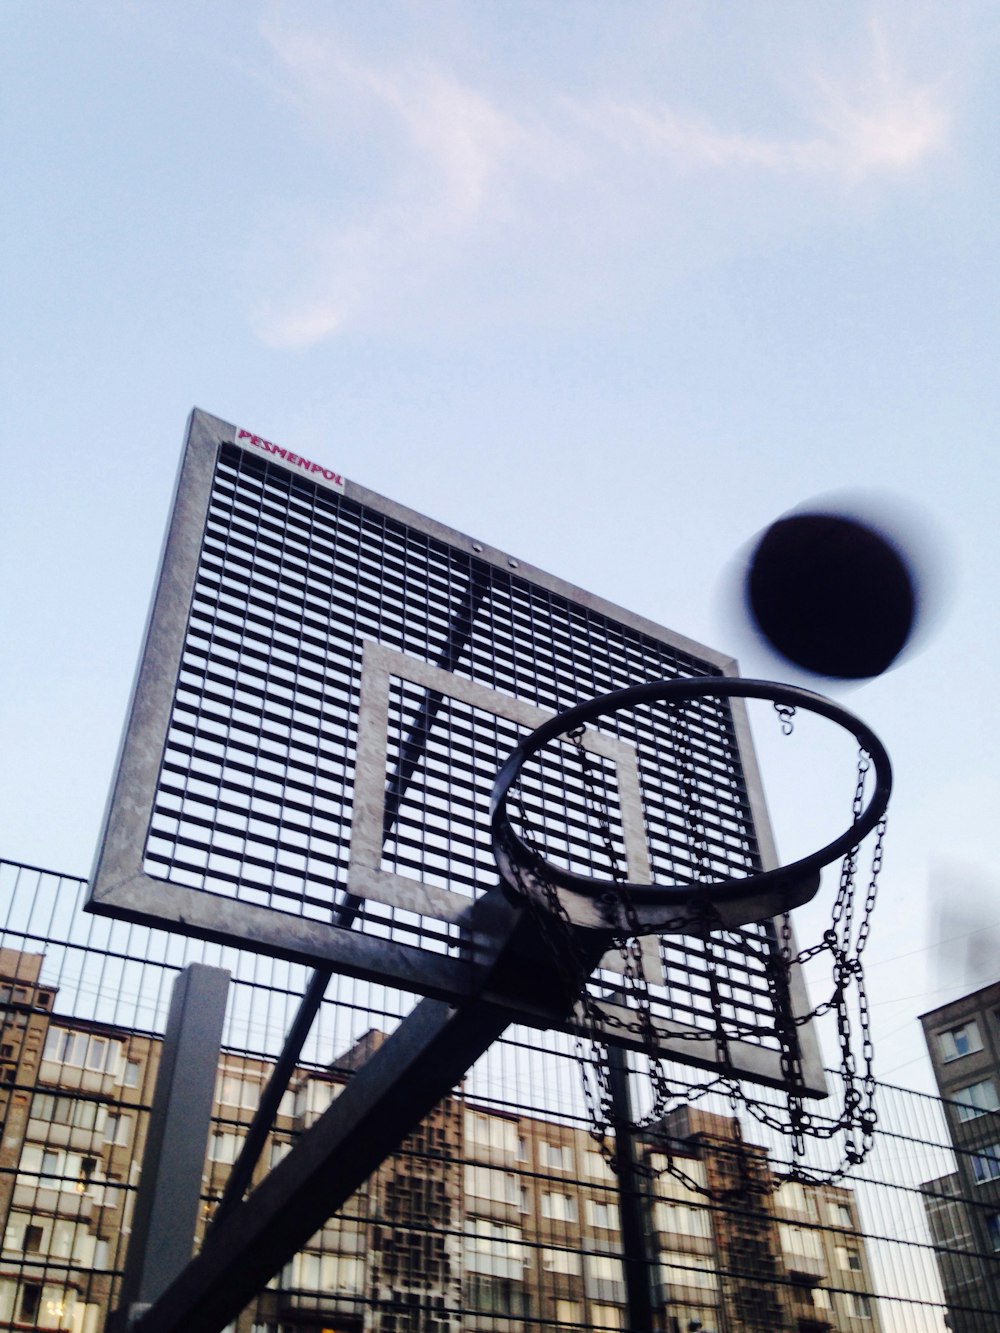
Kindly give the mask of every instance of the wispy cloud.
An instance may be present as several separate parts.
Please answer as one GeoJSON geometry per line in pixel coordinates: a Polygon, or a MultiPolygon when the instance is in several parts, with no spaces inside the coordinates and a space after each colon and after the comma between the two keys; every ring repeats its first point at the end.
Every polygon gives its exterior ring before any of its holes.
{"type": "Polygon", "coordinates": [[[605,136],[623,152],[644,155],[653,163],[720,172],[730,169],[755,170],[763,173],[837,179],[857,183],[873,177],[902,173],[915,168],[946,143],[949,118],[928,89],[902,89],[897,97],[882,99],[880,104],[860,105],[849,99],[842,88],[823,88],[826,105],[817,109],[817,132],[802,137],[768,138],[721,130],[706,119],[681,116],[667,106],[629,103],[608,99],[579,111],[580,120],[589,125],[595,137],[605,136]]]}
{"type": "Polygon", "coordinates": [[[521,250],[525,243],[548,248],[547,264],[555,272],[563,261],[560,238],[590,232],[596,245],[613,248],[626,240],[614,232],[657,207],[667,219],[697,205],[698,178],[716,199],[718,189],[787,180],[801,187],[852,190],[867,183],[900,179],[920,168],[947,145],[951,126],[942,87],[910,79],[891,59],[884,36],[873,28],[863,67],[847,79],[816,75],[806,81],[798,118],[781,134],[752,134],[725,128],[722,111],[693,114],[645,96],[568,97],[551,87],[532,103],[503,99],[429,59],[415,57],[406,65],[364,62],[331,36],[285,26],[269,26],[264,33],[280,66],[282,88],[319,144],[315,192],[304,197],[288,225],[301,239],[282,289],[258,304],[256,323],[261,337],[276,346],[302,347],[420,300],[463,264],[499,263],[515,274],[523,261],[534,274],[547,263],[521,250]],[[356,179],[342,166],[344,155],[353,155],[356,179]],[[365,146],[366,171],[358,171],[359,142],[365,146]]]}
{"type": "Polygon", "coordinates": [[[309,238],[297,290],[260,305],[257,322],[260,335],[272,345],[307,346],[419,287],[446,255],[473,235],[487,212],[493,220],[533,155],[532,137],[516,117],[439,66],[418,59],[407,69],[375,68],[349,56],[335,41],[285,29],[269,28],[264,31],[282,67],[283,90],[319,139],[336,146],[359,134],[378,170],[378,180],[352,196],[328,164],[319,174],[319,188],[288,221],[288,232],[305,230],[309,238]],[[336,220],[321,224],[326,191],[336,220]]]}
{"type": "Polygon", "coordinates": [[[870,27],[870,65],[860,77],[838,83],[823,77],[817,78],[818,115],[830,147],[830,168],[854,183],[871,176],[896,175],[912,171],[946,146],[951,129],[951,113],[945,100],[943,82],[925,83],[908,78],[902,66],[893,58],[883,31],[875,22],[870,27]]]}
{"type": "Polygon", "coordinates": [[[594,104],[575,107],[576,116],[588,129],[592,142],[605,136],[624,154],[643,154],[656,170],[667,165],[716,173],[739,171],[856,183],[871,179],[898,176],[917,169],[947,144],[951,119],[941,85],[910,80],[891,57],[882,31],[872,24],[866,62],[855,74],[835,79],[819,71],[805,80],[799,124],[790,124],[785,135],[769,137],[725,130],[708,116],[684,116],[666,104],[605,98],[594,104]]]}

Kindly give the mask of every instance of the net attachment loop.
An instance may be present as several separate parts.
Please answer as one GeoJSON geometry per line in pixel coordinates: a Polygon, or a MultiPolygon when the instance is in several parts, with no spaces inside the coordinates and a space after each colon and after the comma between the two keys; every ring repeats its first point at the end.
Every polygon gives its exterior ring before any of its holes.
{"type": "Polygon", "coordinates": [[[560,713],[535,730],[514,749],[498,773],[491,795],[490,814],[493,849],[505,888],[518,900],[528,895],[537,906],[548,907],[555,891],[567,920],[576,927],[607,932],[611,936],[735,928],[784,914],[811,900],[819,889],[821,870],[856,847],[883,819],[891,793],[892,771],[888,754],[876,735],[854,715],[824,696],[793,686],[767,681],[726,677],[701,677],[638,684],[603,696],[560,713]],[[554,739],[580,737],[582,727],[623,710],[645,704],[683,705],[701,698],[770,700],[779,710],[804,710],[828,719],[854,736],[875,772],[867,804],[856,810],[846,831],[816,851],[785,866],[769,868],[739,876],[672,884],[638,882],[578,874],[553,864],[514,830],[507,801],[527,761],[554,739]]]}

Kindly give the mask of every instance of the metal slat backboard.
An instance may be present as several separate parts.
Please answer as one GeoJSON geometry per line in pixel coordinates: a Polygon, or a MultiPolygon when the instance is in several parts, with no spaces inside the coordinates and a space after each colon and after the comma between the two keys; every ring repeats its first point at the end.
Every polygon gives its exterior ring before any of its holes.
{"type": "MultiPolygon", "coordinates": [[[[497,883],[485,808],[496,771],[520,737],[559,710],[640,681],[735,673],[733,661],[369,492],[321,465],[197,411],[192,416],[150,621],[91,889],[90,909],[373,978],[417,992],[455,999],[475,988],[460,923],[472,904],[497,883]]],[[[630,875],[670,880],[748,873],[775,861],[742,701],[700,700],[684,714],[682,744],[673,720],[648,709],[590,730],[582,742],[630,875]],[[624,837],[639,819],[645,838],[624,837]]],[[[754,1079],[782,1081],[775,1044],[755,1033],[771,1004],[765,966],[775,930],[764,924],[704,941],[681,936],[644,941],[644,960],[665,1050],[709,1067],[715,1062],[709,973],[726,1001],[732,1065],[754,1079]],[[674,1030],[705,1038],[672,1042],[674,1030]]],[[[603,856],[581,774],[557,755],[524,776],[522,803],[553,858],[576,870],[603,856]]],[[[622,996],[621,967],[610,954],[592,982],[611,1006],[622,996]]],[[[822,1085],[814,1044],[804,1031],[806,1081],[822,1085]]],[[[793,1003],[805,1009],[801,980],[794,976],[793,1003]]]]}

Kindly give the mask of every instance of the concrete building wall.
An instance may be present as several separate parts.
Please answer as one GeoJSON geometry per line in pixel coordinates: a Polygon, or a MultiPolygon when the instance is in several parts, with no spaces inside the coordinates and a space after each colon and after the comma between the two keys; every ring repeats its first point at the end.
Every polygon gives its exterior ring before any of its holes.
{"type": "Polygon", "coordinates": [[[920,1016],[938,1090],[945,1103],[949,1131],[956,1155],[956,1188],[942,1191],[963,1199],[964,1223],[959,1226],[954,1217],[956,1205],[945,1198],[928,1204],[928,1216],[939,1231],[967,1233],[972,1253],[959,1263],[943,1254],[938,1263],[951,1311],[952,1326],[957,1330],[971,1329],[978,1322],[961,1311],[966,1304],[1000,1311],[1000,981],[920,1016]]]}

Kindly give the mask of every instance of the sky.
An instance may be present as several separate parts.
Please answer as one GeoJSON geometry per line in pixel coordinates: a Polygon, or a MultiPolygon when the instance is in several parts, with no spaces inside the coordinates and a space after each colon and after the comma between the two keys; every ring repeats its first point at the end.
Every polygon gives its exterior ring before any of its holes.
{"type": "MultiPolygon", "coordinates": [[[[196,405],[650,619],[739,657],[745,674],[771,674],[730,596],[741,556],[755,535],[787,510],[844,488],[877,494],[919,534],[914,548],[937,571],[926,631],[897,670],[837,696],[879,733],[893,758],[897,783],[868,972],[880,1078],[923,1089],[932,1086],[916,1015],[1000,976],[1000,878],[993,852],[1000,738],[991,673],[997,657],[998,183],[998,7],[978,0],[810,5],[497,0],[310,3],[7,2],[0,10],[3,212],[0,551],[0,856],[72,874],[89,874],[158,560],[187,414],[196,405]]],[[[797,771],[778,756],[769,798],[780,846],[792,845],[817,813],[849,808],[850,776],[838,775],[806,807],[797,771]]],[[[812,939],[829,900],[803,918],[812,939]]]]}

